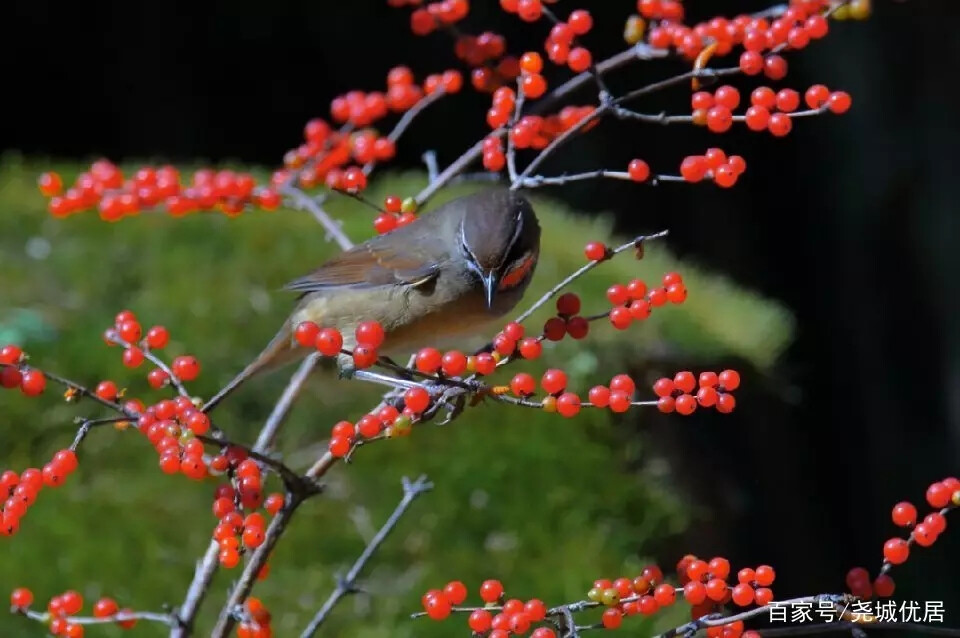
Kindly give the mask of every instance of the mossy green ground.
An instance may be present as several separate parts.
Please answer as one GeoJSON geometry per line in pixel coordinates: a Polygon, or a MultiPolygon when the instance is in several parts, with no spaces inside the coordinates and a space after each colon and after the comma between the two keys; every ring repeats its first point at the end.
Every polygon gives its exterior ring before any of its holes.
{"type": "MultiPolygon", "coordinates": [[[[646,469],[641,412],[618,416],[586,410],[576,420],[489,404],[470,410],[450,427],[419,427],[411,437],[364,448],[349,467],[337,467],[325,477],[329,490],[303,507],[271,560],[271,576],[255,590],[274,612],[275,636],[296,635],[332,589],[334,575],[348,566],[400,497],[400,477],[427,473],[437,487],[415,504],[364,574],[364,594],[344,601],[329,620],[323,635],[361,638],[451,635],[465,629],[464,618],[443,624],[407,620],[425,590],[457,577],[474,589],[486,577],[502,578],[510,594],[559,602],[581,598],[595,577],[634,573],[648,558],[649,540],[683,530],[688,514],[666,471],[646,469]]],[[[208,397],[261,349],[292,305],[292,297],[279,290],[285,282],[310,270],[335,250],[311,216],[297,211],[254,212],[233,220],[212,213],[179,219],[152,213],[106,225],[92,212],[57,221],[49,216],[34,184],[38,172],[54,167],[71,179],[81,167],[6,157],[0,168],[0,342],[21,342],[35,364],[91,385],[107,377],[127,387],[130,395],[156,400],[141,371],[122,368],[118,350],[105,347],[99,335],[119,309],[132,308],[145,324],[163,323],[172,331],[171,355],[189,352],[201,358],[204,372],[191,391],[208,397]]],[[[0,541],[0,590],[28,585],[41,599],[74,587],[90,600],[105,594],[140,610],[178,604],[215,522],[209,508],[214,485],[160,474],[155,453],[138,433],[96,430],[80,449],[80,468],[63,489],[43,492],[16,537],[0,541]]],[[[657,242],[640,262],[625,254],[575,284],[587,309],[603,309],[606,286],[638,276],[654,282],[669,268],[682,270],[690,293],[686,304],[656,311],[650,320],[623,333],[598,323],[587,342],[566,342],[546,348],[544,360],[524,367],[536,374],[550,364],[562,364],[572,375],[571,387],[585,389],[624,369],[639,369],[650,352],[677,351],[712,359],[746,359],[761,369],[771,364],[790,339],[793,320],[780,306],[671,256],[667,242],[657,242]]],[[[17,391],[0,392],[0,469],[22,469],[42,462],[73,438],[73,417],[101,415],[95,404],[66,405],[53,386],[41,399],[26,399],[17,391]]],[[[330,425],[341,418],[356,418],[374,403],[378,389],[320,373],[297,404],[278,444],[290,465],[305,468],[322,450],[330,425]]],[[[609,238],[609,221],[576,216],[556,201],[538,197],[534,202],[544,228],[542,258],[527,302],[582,263],[585,240],[609,238]]],[[[217,411],[218,423],[239,440],[251,440],[287,378],[280,372],[252,382],[217,411]]],[[[355,239],[371,233],[369,210],[342,199],[328,206],[355,239]]],[[[424,182],[421,174],[387,176],[375,182],[374,201],[388,192],[410,193],[424,182]]],[[[41,625],[0,614],[0,636],[43,636],[41,625]]],[[[205,607],[198,636],[207,628],[233,575],[221,572],[205,607]]],[[[663,627],[685,616],[679,608],[655,620],[663,627]]],[[[139,626],[134,635],[163,635],[162,627],[139,626]]],[[[88,635],[119,635],[115,628],[90,628],[88,635]]],[[[469,187],[446,190],[438,201],[469,191],[469,187]]]]}

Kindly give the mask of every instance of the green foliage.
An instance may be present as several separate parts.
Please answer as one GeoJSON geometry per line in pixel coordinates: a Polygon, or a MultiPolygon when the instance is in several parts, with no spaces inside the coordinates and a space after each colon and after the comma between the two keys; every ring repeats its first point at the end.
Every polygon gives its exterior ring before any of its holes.
{"type": "MultiPolygon", "coordinates": [[[[470,410],[450,427],[419,427],[411,437],[363,448],[350,467],[337,467],[327,476],[328,492],[303,507],[271,561],[272,575],[255,590],[274,612],[275,635],[295,635],[332,589],[334,574],[348,566],[400,497],[400,477],[428,473],[437,488],[416,503],[372,564],[364,582],[371,594],[348,599],[333,615],[324,633],[358,638],[449,635],[455,625],[406,620],[424,591],[458,577],[474,590],[484,577],[503,578],[509,594],[555,603],[582,597],[594,578],[636,572],[648,557],[648,541],[682,530],[687,516],[665,472],[648,469],[636,425],[644,413],[613,418],[605,412],[585,411],[576,420],[489,404],[470,410]]],[[[191,390],[208,397],[261,349],[292,305],[280,286],[314,267],[334,250],[309,214],[294,211],[254,212],[234,220],[213,213],[174,220],[162,213],[148,213],[110,225],[88,212],[58,221],[47,215],[33,182],[39,171],[56,167],[70,180],[79,168],[7,159],[0,167],[0,342],[20,341],[37,365],[91,385],[108,377],[128,388],[128,395],[157,400],[145,381],[146,366],[134,374],[122,367],[118,349],[106,347],[99,336],[118,310],[132,308],[146,326],[162,322],[173,332],[169,356],[188,352],[200,358],[204,371],[191,390]]],[[[105,427],[92,433],[80,451],[80,468],[65,488],[44,492],[25,518],[19,536],[0,542],[0,587],[29,586],[41,600],[72,587],[90,600],[106,594],[141,610],[179,603],[215,522],[209,508],[214,485],[160,474],[155,453],[138,433],[105,427]]],[[[642,369],[649,352],[667,349],[716,360],[745,359],[762,369],[771,363],[790,340],[793,319],[779,306],[689,264],[679,265],[662,241],[648,246],[642,262],[625,254],[576,283],[587,311],[604,309],[606,286],[638,276],[652,282],[674,267],[683,272],[690,294],[686,305],[657,310],[649,321],[622,333],[598,322],[588,342],[548,346],[544,361],[526,367],[535,375],[550,363],[571,371],[573,386],[584,390],[620,371],[642,369]]],[[[75,415],[101,415],[94,404],[66,405],[53,385],[42,398],[30,400],[13,391],[0,392],[0,469],[36,466],[72,439],[75,415]]],[[[322,451],[329,427],[340,418],[356,419],[375,403],[378,389],[318,373],[293,411],[279,445],[289,464],[305,469],[322,451]]],[[[535,203],[545,230],[543,253],[529,301],[582,263],[584,241],[609,237],[608,221],[576,218],[555,201],[537,197],[535,203]]],[[[251,441],[288,376],[281,372],[253,381],[216,412],[217,423],[239,440],[251,441]]],[[[329,207],[353,238],[371,233],[369,211],[352,201],[336,200],[329,207]]],[[[420,174],[384,177],[369,196],[414,192],[424,179],[420,174]]],[[[44,636],[41,626],[0,614],[0,635],[44,636]]],[[[208,627],[232,575],[221,573],[206,605],[201,628],[208,627]]],[[[142,627],[136,635],[162,635],[162,627],[142,627]]],[[[656,623],[666,625],[686,614],[679,609],[656,623]]],[[[89,635],[119,635],[114,628],[90,629],[89,635]]],[[[460,187],[442,194],[447,199],[468,190],[460,187]]]]}

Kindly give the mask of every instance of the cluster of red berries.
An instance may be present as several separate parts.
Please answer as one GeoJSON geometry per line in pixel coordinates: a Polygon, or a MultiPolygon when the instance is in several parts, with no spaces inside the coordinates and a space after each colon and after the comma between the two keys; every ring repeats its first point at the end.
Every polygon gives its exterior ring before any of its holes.
{"type": "Polygon", "coordinates": [[[676,412],[682,415],[690,415],[695,411],[698,405],[705,408],[714,407],[721,413],[729,413],[734,410],[736,403],[732,392],[740,386],[740,376],[738,372],[728,369],[719,373],[711,372],[703,372],[697,377],[690,371],[679,371],[672,379],[665,377],[656,381],[653,386],[654,393],[659,397],[657,406],[660,411],[666,413],[676,412]],[[692,394],[697,387],[696,394],[692,394]]]}
{"type": "Polygon", "coordinates": [[[23,364],[25,357],[22,349],[12,343],[0,348],[0,387],[10,389],[19,388],[25,396],[36,396],[42,393],[46,386],[46,377],[42,371],[30,368],[23,364]]]}
{"type": "MultiPolygon", "coordinates": [[[[467,34],[460,35],[455,41],[454,52],[456,57],[471,67],[479,67],[487,62],[497,60],[506,54],[506,41],[503,35],[487,31],[476,36],[467,34]]],[[[517,65],[514,58],[511,65],[517,65]]]]}
{"type": "Polygon", "coordinates": [[[271,623],[272,617],[269,611],[259,598],[253,597],[249,597],[244,604],[244,612],[245,619],[238,625],[236,633],[237,638],[271,638],[273,634],[270,623],[271,623]]]}
{"type": "Polygon", "coordinates": [[[387,438],[407,436],[411,433],[413,424],[418,416],[429,404],[429,394],[423,388],[417,387],[407,391],[404,396],[406,404],[402,411],[391,405],[384,406],[376,412],[365,415],[355,424],[348,421],[340,421],[332,427],[328,449],[333,456],[339,458],[346,457],[358,440],[369,440],[382,435],[387,438]]]}
{"type": "Polygon", "coordinates": [[[3,500],[0,512],[0,536],[13,536],[19,529],[21,519],[35,502],[42,487],[56,488],[64,484],[65,480],[79,467],[75,452],[70,449],[62,449],[55,453],[51,460],[40,469],[29,468],[20,473],[10,470],[4,471],[0,476],[0,496],[3,500]]]}
{"type": "MultiPolygon", "coordinates": [[[[66,638],[82,638],[84,634],[84,625],[70,622],[70,617],[78,615],[82,611],[84,602],[81,594],[73,590],[69,590],[52,598],[47,605],[47,611],[50,617],[49,622],[49,633],[54,636],[62,636],[66,638]]],[[[93,607],[92,612],[93,618],[104,619],[118,616],[130,615],[134,612],[129,609],[120,609],[117,603],[113,599],[105,597],[98,600],[93,607]]],[[[34,595],[28,588],[16,588],[11,594],[11,607],[17,610],[28,610],[34,601],[34,595]]],[[[116,620],[117,625],[124,629],[131,629],[138,623],[134,617],[116,620]]]]}
{"type": "Polygon", "coordinates": [[[385,405],[375,412],[365,415],[354,424],[348,421],[340,421],[332,427],[328,449],[334,457],[341,458],[347,455],[356,441],[361,439],[370,440],[382,435],[387,438],[406,436],[411,433],[413,424],[419,420],[421,414],[430,406],[431,400],[430,394],[424,387],[416,386],[406,390],[402,396],[403,402],[402,410],[390,405],[385,405]]]}
{"type": "MultiPolygon", "coordinates": [[[[688,294],[681,275],[675,272],[669,272],[662,277],[662,286],[648,286],[643,280],[635,279],[626,284],[615,284],[609,287],[606,292],[607,299],[613,306],[609,312],[609,321],[617,330],[625,330],[635,321],[645,320],[651,315],[653,308],[660,307],[668,303],[681,304],[686,300],[688,294]]],[[[547,338],[551,340],[551,335],[547,333],[547,338]]]]}
{"type": "MultiPolygon", "coordinates": [[[[592,106],[566,106],[558,113],[545,116],[527,115],[520,118],[508,131],[510,142],[518,149],[531,148],[537,150],[543,149],[555,138],[591,115],[596,108],[592,106]]],[[[487,113],[487,123],[492,129],[497,129],[509,123],[515,105],[516,95],[511,87],[500,87],[494,93],[491,107],[487,113]]],[[[506,161],[502,140],[499,135],[491,135],[483,140],[483,167],[490,171],[497,172],[503,169],[506,161]]],[[[590,122],[582,130],[588,131],[596,122],[590,122]]]]}
{"type": "MultiPolygon", "coordinates": [[[[338,329],[329,327],[323,328],[311,321],[306,321],[298,324],[294,331],[294,337],[299,344],[304,347],[313,347],[322,355],[332,357],[341,354],[344,342],[343,337],[338,329]]],[[[385,333],[383,328],[378,321],[364,321],[359,324],[355,331],[355,337],[356,345],[351,354],[356,369],[370,368],[379,358],[377,350],[384,343],[385,333]]]]}
{"type": "MultiPolygon", "coordinates": [[[[213,537],[219,544],[219,563],[226,568],[233,568],[239,564],[242,551],[255,549],[264,543],[266,536],[266,519],[260,512],[254,511],[245,516],[236,506],[237,493],[259,493],[261,476],[259,468],[254,460],[246,459],[238,465],[235,477],[240,486],[237,491],[231,484],[219,485],[215,494],[214,512],[220,520],[213,533],[213,537]],[[256,483],[253,487],[244,487],[245,482],[256,483]]],[[[282,508],[283,500],[282,494],[271,495],[270,509],[282,508]]]]}
{"type": "MultiPolygon", "coordinates": [[[[792,0],[784,14],[771,22],[766,18],[741,14],[732,19],[717,17],[690,27],[683,24],[683,9],[680,3],[670,0],[638,0],[638,11],[644,18],[660,20],[648,35],[648,43],[655,48],[673,48],[689,60],[693,60],[707,48],[712,47],[711,55],[725,56],[731,53],[735,46],[742,45],[748,55],[746,64],[752,68],[756,56],[762,68],[771,79],[781,79],[786,70],[785,64],[780,70],[774,59],[783,59],[771,54],[764,61],[763,52],[774,52],[787,48],[794,50],[802,49],[812,40],[824,37],[828,31],[827,17],[822,13],[830,6],[826,0],[792,0]]],[[[746,63],[741,55],[741,67],[746,63]]]]}
{"type": "Polygon", "coordinates": [[[416,219],[416,201],[411,197],[403,199],[395,195],[389,195],[385,197],[382,211],[374,220],[374,227],[378,234],[382,234],[406,225],[412,222],[416,219]]]}
{"type": "Polygon", "coordinates": [[[861,567],[851,568],[846,577],[846,584],[852,594],[862,599],[868,599],[872,596],[889,597],[893,595],[895,587],[894,581],[887,572],[889,566],[903,564],[909,557],[911,543],[923,547],[930,547],[947,528],[945,513],[960,506],[960,478],[948,477],[940,481],[934,482],[926,489],[925,500],[933,510],[920,521],[917,507],[908,501],[897,502],[892,509],[891,516],[893,523],[899,527],[910,529],[909,538],[893,537],[886,541],[883,547],[884,567],[871,583],[869,571],[861,567]]]}
{"type": "Polygon", "coordinates": [[[497,351],[469,356],[458,350],[452,350],[442,353],[433,347],[427,347],[419,350],[415,358],[415,366],[418,371],[425,374],[440,374],[447,377],[456,377],[466,373],[471,374],[489,375],[493,373],[502,357],[497,351]]]}
{"type": "Polygon", "coordinates": [[[695,183],[707,179],[711,179],[719,186],[725,188],[732,187],[746,168],[746,161],[740,155],[732,155],[728,157],[722,149],[716,148],[710,148],[702,155],[686,156],[680,165],[680,174],[687,183],[695,183]]]}
{"type": "Polygon", "coordinates": [[[239,215],[249,204],[271,212],[280,206],[281,198],[274,189],[258,187],[252,175],[226,170],[201,169],[195,172],[189,185],[183,184],[178,170],[170,165],[157,168],[147,166],[138,169],[130,179],[125,179],[121,170],[108,160],[98,160],[91,165],[89,170],[79,175],[72,186],[64,192],[62,179],[57,173],[49,172],[39,176],[39,186],[41,193],[50,198],[47,209],[58,218],[97,207],[101,219],[112,222],[161,205],[172,215],[178,216],[197,211],[219,210],[230,216],[239,215]]]}
{"type": "MultiPolygon", "coordinates": [[[[429,3],[424,7],[417,8],[411,13],[410,20],[411,29],[414,34],[420,36],[428,35],[438,28],[452,25],[466,17],[469,12],[469,0],[441,0],[429,3]]],[[[399,0],[387,0],[391,6],[398,7],[408,4],[419,5],[420,1],[414,2],[399,0]]]]}
{"type": "Polygon", "coordinates": [[[166,474],[181,473],[195,480],[203,480],[208,474],[208,468],[204,458],[204,443],[195,437],[204,434],[210,429],[210,421],[207,415],[198,409],[197,405],[187,397],[179,396],[174,399],[166,399],[148,407],[141,407],[137,421],[138,429],[154,447],[159,457],[159,467],[166,474]]]}
{"type": "MultiPolygon", "coordinates": [[[[140,366],[146,358],[144,350],[155,350],[164,348],[169,342],[169,331],[163,326],[153,326],[143,335],[142,328],[134,313],[129,310],[124,310],[116,315],[113,327],[104,331],[104,341],[109,345],[124,345],[122,360],[124,366],[132,369],[140,366]]],[[[201,365],[195,356],[183,355],[173,358],[170,368],[177,380],[187,382],[195,380],[199,376],[201,365]]],[[[170,375],[161,368],[154,368],[147,374],[147,380],[150,386],[156,389],[162,388],[170,382],[170,375]]],[[[120,395],[115,383],[107,381],[99,385],[95,394],[106,400],[113,401],[120,395]]]]}
{"type": "MultiPolygon", "coordinates": [[[[511,635],[525,635],[532,630],[531,638],[556,638],[556,633],[549,627],[533,628],[534,625],[545,620],[548,610],[544,602],[536,598],[525,601],[518,599],[504,600],[504,588],[499,580],[487,580],[482,583],[479,589],[479,595],[488,608],[473,610],[466,621],[468,626],[475,635],[483,634],[488,638],[506,638],[511,635]]],[[[421,599],[426,615],[434,620],[442,620],[448,617],[456,607],[466,600],[468,592],[467,587],[460,581],[449,582],[443,589],[432,589],[425,593],[421,599]]]]}
{"type": "MultiPolygon", "coordinates": [[[[615,630],[621,626],[624,617],[635,615],[651,616],[661,609],[672,606],[681,595],[692,606],[691,617],[697,619],[715,612],[723,605],[732,603],[743,608],[753,604],[762,606],[771,603],[774,597],[770,587],[775,579],[775,570],[769,565],[741,569],[736,575],[737,585],[727,584],[732,570],[727,558],[716,557],[707,562],[688,554],[677,563],[679,587],[665,582],[662,570],[655,565],[646,566],[638,576],[596,580],[587,593],[586,600],[604,608],[601,618],[602,627],[615,630]]],[[[533,629],[530,635],[536,638],[551,638],[557,634],[548,627],[533,628],[549,615],[559,615],[559,611],[551,610],[540,600],[505,599],[503,584],[496,580],[487,580],[480,585],[479,595],[485,606],[479,609],[457,609],[467,598],[467,587],[460,581],[449,582],[443,589],[434,589],[425,593],[421,600],[426,615],[434,620],[443,620],[455,611],[471,611],[467,624],[473,632],[492,638],[506,638],[511,635],[525,635],[533,629]]],[[[738,638],[745,634],[742,620],[708,628],[707,635],[713,638],[738,638]]]]}

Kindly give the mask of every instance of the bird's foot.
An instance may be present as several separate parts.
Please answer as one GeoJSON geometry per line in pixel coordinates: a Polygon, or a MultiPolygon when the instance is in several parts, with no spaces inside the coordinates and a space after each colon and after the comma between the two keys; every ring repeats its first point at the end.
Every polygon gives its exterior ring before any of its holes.
{"type": "Polygon", "coordinates": [[[348,380],[353,379],[358,369],[353,365],[348,363],[338,363],[338,378],[348,380]]]}

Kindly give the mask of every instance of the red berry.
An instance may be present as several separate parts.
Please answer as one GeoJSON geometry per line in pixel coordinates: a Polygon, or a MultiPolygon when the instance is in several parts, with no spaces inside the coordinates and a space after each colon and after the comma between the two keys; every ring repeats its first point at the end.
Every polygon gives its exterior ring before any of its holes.
{"type": "Polygon", "coordinates": [[[148,331],[146,335],[146,342],[148,347],[152,349],[161,349],[165,347],[169,341],[169,331],[163,326],[153,326],[148,331]]]}
{"type": "Polygon", "coordinates": [[[532,337],[528,337],[521,340],[519,344],[519,350],[522,357],[529,360],[538,358],[542,353],[542,344],[539,339],[532,337]]]}
{"type": "Polygon", "coordinates": [[[486,632],[491,628],[492,620],[492,616],[489,611],[482,609],[477,609],[471,613],[468,619],[468,625],[471,630],[477,633],[482,633],[486,632]]]}
{"type": "Polygon", "coordinates": [[[605,610],[601,618],[603,626],[607,629],[616,629],[620,627],[622,623],[623,614],[619,609],[613,608],[605,610]]]}
{"type": "Polygon", "coordinates": [[[697,402],[693,396],[689,394],[683,394],[675,399],[675,408],[678,413],[685,416],[691,414],[696,410],[697,402]]]}
{"type": "Polygon", "coordinates": [[[316,336],[313,343],[314,346],[320,354],[331,357],[336,356],[340,353],[343,346],[343,338],[341,333],[336,328],[324,328],[319,331],[316,336]]]}
{"type": "Polygon", "coordinates": [[[351,439],[343,436],[332,437],[329,443],[329,452],[335,457],[344,457],[349,451],[351,447],[351,439]]]}
{"type": "Polygon", "coordinates": [[[950,502],[952,492],[948,486],[942,482],[938,482],[930,485],[926,492],[926,500],[931,507],[939,509],[947,506],[950,502]]]}
{"type": "Polygon", "coordinates": [[[735,586],[732,590],[732,600],[736,605],[744,607],[750,605],[754,600],[754,590],[750,585],[741,583],[735,586]]]}
{"type": "Polygon", "coordinates": [[[715,133],[723,133],[730,129],[733,122],[731,110],[727,106],[717,105],[707,111],[707,126],[709,130],[715,133]]]}
{"type": "Polygon", "coordinates": [[[564,417],[570,418],[578,414],[581,408],[581,401],[578,395],[574,393],[567,392],[560,395],[557,400],[557,411],[564,417]]]}
{"type": "Polygon", "coordinates": [[[753,105],[746,110],[745,117],[745,122],[748,128],[753,131],[762,131],[767,129],[770,118],[770,113],[766,107],[758,105],[753,105]]]}
{"type": "Polygon", "coordinates": [[[374,349],[367,346],[359,345],[353,349],[352,357],[354,364],[358,369],[363,369],[371,367],[376,362],[379,357],[378,352],[374,349]]]}
{"type": "Polygon", "coordinates": [[[171,366],[171,370],[180,380],[190,382],[198,377],[200,370],[200,365],[196,358],[192,356],[179,356],[174,359],[171,366]]]}
{"type": "Polygon", "coordinates": [[[874,592],[878,597],[885,598],[892,596],[895,590],[895,584],[893,579],[887,573],[878,575],[873,584],[873,588],[874,592]]]}
{"type": "Polygon", "coordinates": [[[487,580],[482,583],[479,593],[482,600],[486,603],[496,603],[503,594],[504,590],[500,581],[494,580],[487,580]]]}
{"type": "Polygon", "coordinates": [[[800,101],[800,97],[798,92],[792,89],[784,89],[776,94],[776,104],[778,109],[783,112],[790,112],[794,111],[799,107],[800,101]]]}
{"type": "Polygon", "coordinates": [[[21,373],[20,387],[23,394],[27,396],[36,396],[40,394],[44,391],[46,384],[46,378],[44,374],[38,370],[31,369],[21,373]]]}
{"type": "Polygon", "coordinates": [[[660,378],[653,386],[654,393],[659,397],[670,397],[675,389],[675,385],[673,380],[668,378],[660,378]]]}
{"type": "Polygon", "coordinates": [[[566,373],[558,369],[548,369],[543,375],[541,381],[541,385],[548,394],[559,394],[565,389],[567,382],[567,377],[566,373]]]}
{"type": "Polygon", "coordinates": [[[630,309],[624,306],[617,306],[619,307],[612,308],[609,314],[609,319],[611,323],[617,330],[626,330],[633,321],[633,317],[630,309]]]}
{"type": "Polygon", "coordinates": [[[786,76],[788,70],[788,66],[785,59],[778,55],[771,55],[766,58],[764,62],[764,72],[767,77],[773,80],[779,80],[786,76]]]}
{"type": "Polygon", "coordinates": [[[429,393],[422,387],[415,387],[407,390],[404,394],[404,405],[415,413],[420,414],[429,406],[430,398],[429,393]]]}
{"type": "Polygon", "coordinates": [[[316,323],[309,321],[298,323],[294,331],[294,337],[299,344],[304,347],[313,347],[317,336],[320,331],[320,327],[316,323]]]}
{"type": "Polygon", "coordinates": [[[461,581],[452,581],[445,586],[443,592],[450,603],[454,605],[459,605],[463,603],[467,596],[467,588],[461,581]]]}
{"type": "Polygon", "coordinates": [[[580,9],[582,10],[574,10],[569,16],[567,22],[570,27],[576,35],[584,35],[590,31],[593,25],[593,20],[589,11],[580,9]]]}
{"type": "Polygon", "coordinates": [[[842,114],[849,110],[852,103],[850,95],[843,91],[836,91],[831,93],[828,99],[827,106],[832,113],[838,114],[842,114]]]}
{"type": "Polygon", "coordinates": [[[364,321],[359,324],[355,332],[356,340],[359,345],[373,349],[377,349],[383,344],[385,337],[384,328],[376,321],[364,321]]]}
{"type": "Polygon", "coordinates": [[[558,314],[570,316],[575,315],[580,311],[581,305],[580,299],[575,293],[566,293],[557,298],[556,306],[558,314]]]}
{"type": "Polygon", "coordinates": [[[692,605],[698,605],[702,603],[706,600],[706,589],[699,579],[691,579],[683,586],[684,596],[688,603],[692,605]]]}
{"type": "Polygon", "coordinates": [[[770,133],[777,137],[782,137],[788,135],[792,128],[792,122],[789,116],[783,113],[775,113],[770,116],[768,123],[768,129],[770,133]]]}
{"type": "Polygon", "coordinates": [[[718,396],[716,406],[717,411],[723,413],[731,413],[735,407],[736,403],[734,396],[732,394],[724,393],[719,393],[718,396]]]}
{"type": "Polygon", "coordinates": [[[512,379],[510,383],[510,387],[513,394],[519,397],[525,397],[534,394],[536,389],[536,383],[534,378],[528,373],[517,373],[512,379]]]}
{"type": "Polygon", "coordinates": [[[768,587],[773,584],[775,577],[775,570],[770,565],[760,565],[755,570],[755,579],[758,585],[762,587],[768,587]]]}
{"type": "Polygon", "coordinates": [[[812,109],[816,109],[821,108],[828,103],[830,93],[828,88],[824,85],[820,84],[816,84],[808,88],[804,95],[804,99],[807,106],[812,109]]]}
{"type": "Polygon", "coordinates": [[[906,540],[899,538],[890,538],[884,545],[883,550],[884,558],[889,562],[895,565],[901,564],[906,561],[909,555],[909,547],[906,540]]]}
{"type": "Polygon", "coordinates": [[[895,524],[902,527],[907,527],[915,524],[917,520],[917,511],[915,506],[908,502],[903,501],[896,504],[892,511],[892,519],[895,524]]]}
{"type": "Polygon", "coordinates": [[[427,374],[431,374],[435,372],[440,368],[442,361],[442,355],[439,350],[432,348],[422,348],[417,354],[415,364],[419,371],[427,374]]]}
{"type": "Polygon", "coordinates": [[[465,355],[458,351],[449,351],[443,355],[441,365],[443,373],[449,376],[457,376],[462,374],[466,371],[467,359],[465,355]]]}
{"type": "Polygon", "coordinates": [[[734,370],[727,369],[721,372],[718,376],[718,385],[728,392],[736,390],[740,385],[740,375],[734,370]]]}
{"type": "Polygon", "coordinates": [[[0,363],[5,364],[18,364],[23,356],[22,350],[17,345],[7,345],[0,349],[0,363]]]}
{"type": "Polygon", "coordinates": [[[714,94],[715,104],[725,107],[732,111],[739,105],[740,99],[739,91],[734,86],[725,85],[718,88],[714,94]]]}
{"type": "Polygon", "coordinates": [[[609,403],[611,391],[606,386],[595,386],[588,392],[588,399],[592,405],[600,408],[607,407],[609,403]]]}
{"type": "Polygon", "coordinates": [[[644,161],[640,159],[632,159],[628,165],[628,173],[631,180],[638,182],[646,181],[650,175],[650,170],[648,164],[644,161]]]}
{"type": "Polygon", "coordinates": [[[585,255],[588,260],[594,261],[598,261],[606,258],[607,252],[606,246],[600,242],[589,242],[585,248],[585,255]]]}
{"type": "Polygon", "coordinates": [[[135,343],[140,339],[141,333],[141,325],[135,320],[128,320],[121,323],[117,326],[117,332],[121,338],[128,343],[135,343]]]}
{"type": "Polygon", "coordinates": [[[606,295],[611,304],[616,305],[625,305],[630,298],[627,287],[621,284],[615,284],[607,289],[606,295]]]}
{"type": "Polygon", "coordinates": [[[681,176],[688,182],[693,183],[701,181],[705,175],[707,168],[705,158],[701,156],[688,156],[682,161],[680,169],[681,176]]]}
{"type": "Polygon", "coordinates": [[[746,50],[742,53],[739,59],[739,67],[744,74],[749,75],[756,75],[763,71],[764,65],[763,57],[759,52],[746,50]]]}
{"type": "Polygon", "coordinates": [[[631,399],[630,395],[622,391],[611,391],[609,399],[609,407],[613,413],[622,413],[627,411],[630,407],[631,403],[631,399]]]}
{"type": "Polygon", "coordinates": [[[707,597],[711,600],[718,602],[722,601],[728,591],[727,583],[722,579],[716,578],[712,578],[707,582],[705,586],[707,597]]]}
{"type": "Polygon", "coordinates": [[[34,598],[33,594],[29,589],[23,588],[16,588],[11,594],[11,606],[18,608],[28,608],[33,602],[34,598]]]}
{"type": "Polygon", "coordinates": [[[116,384],[112,381],[104,381],[99,383],[96,388],[95,393],[98,397],[107,401],[112,401],[117,398],[118,390],[116,384]]]}

